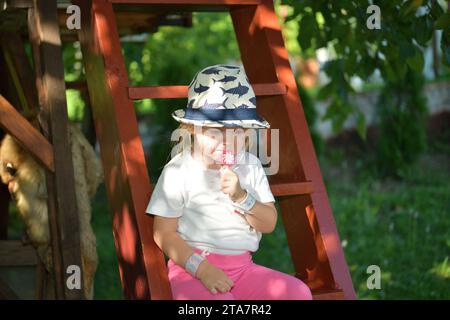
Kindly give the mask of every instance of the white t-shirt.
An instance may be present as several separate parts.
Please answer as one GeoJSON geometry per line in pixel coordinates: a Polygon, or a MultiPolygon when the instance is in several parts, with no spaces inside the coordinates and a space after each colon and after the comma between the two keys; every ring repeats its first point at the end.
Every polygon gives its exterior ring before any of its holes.
{"type": "MultiPolygon", "coordinates": [[[[220,170],[206,169],[200,161],[193,158],[188,151],[175,156],[165,165],[154,189],[145,213],[166,217],[179,217],[177,232],[190,246],[215,253],[222,254],[239,254],[249,251],[253,252],[257,251],[262,234],[253,229],[241,214],[236,213],[229,197],[220,190],[220,170]]],[[[236,165],[231,169],[238,174],[241,187],[248,190],[259,202],[266,203],[275,201],[270,189],[268,181],[261,163],[257,157],[247,152],[237,153],[236,165]]]]}

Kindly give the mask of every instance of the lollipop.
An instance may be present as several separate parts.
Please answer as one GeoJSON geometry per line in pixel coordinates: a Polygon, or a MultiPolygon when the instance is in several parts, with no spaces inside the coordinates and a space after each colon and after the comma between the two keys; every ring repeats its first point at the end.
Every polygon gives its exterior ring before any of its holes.
{"type": "Polygon", "coordinates": [[[235,162],[235,154],[232,152],[228,150],[224,149],[222,153],[221,161],[223,166],[231,167],[235,162]]]}

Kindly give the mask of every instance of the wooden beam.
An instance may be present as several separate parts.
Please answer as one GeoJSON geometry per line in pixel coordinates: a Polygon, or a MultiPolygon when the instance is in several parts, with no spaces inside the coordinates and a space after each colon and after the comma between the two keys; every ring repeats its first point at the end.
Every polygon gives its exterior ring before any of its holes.
{"type": "Polygon", "coordinates": [[[150,86],[128,87],[128,98],[135,100],[145,99],[180,98],[186,98],[188,95],[188,86],[150,86]]]}
{"type": "Polygon", "coordinates": [[[313,290],[312,292],[313,300],[341,300],[345,299],[344,291],[340,290],[313,290]]]}
{"type": "Polygon", "coordinates": [[[24,245],[21,241],[11,240],[0,240],[0,267],[28,266],[33,266],[37,265],[38,261],[36,250],[30,245],[24,245]]]}
{"type": "MultiPolygon", "coordinates": [[[[161,8],[157,9],[153,6],[127,6],[125,5],[115,11],[118,28],[120,36],[134,35],[144,33],[152,33],[157,32],[160,26],[173,26],[192,27],[192,12],[170,12],[166,9],[161,8]]],[[[15,5],[15,3],[10,1],[6,3],[6,7],[2,9],[0,0],[0,12],[1,16],[0,23],[0,29],[3,31],[8,31],[22,37],[26,37],[26,25],[27,21],[25,8],[31,8],[32,4],[28,6],[26,3],[15,5]]],[[[58,6],[58,21],[63,42],[72,42],[77,40],[77,30],[69,30],[66,25],[69,15],[66,10],[70,2],[58,6]]]]}
{"type": "Polygon", "coordinates": [[[69,265],[76,265],[81,268],[81,258],[78,205],[75,193],[75,185],[73,163],[68,125],[67,106],[65,94],[64,70],[62,61],[61,42],[57,17],[57,5],[56,0],[49,0],[45,1],[33,0],[32,16],[29,30],[40,30],[31,38],[38,43],[32,47],[39,49],[34,54],[37,70],[37,76],[41,81],[38,86],[39,94],[39,100],[43,116],[48,124],[49,132],[49,140],[53,143],[55,172],[54,181],[50,176],[47,182],[54,183],[55,190],[47,190],[56,198],[56,203],[49,200],[49,210],[50,228],[52,236],[52,248],[55,271],[55,279],[58,299],[84,299],[83,289],[69,289],[65,284],[67,275],[66,271],[69,265]]]}
{"type": "Polygon", "coordinates": [[[235,7],[242,7],[255,6],[260,4],[260,0],[195,0],[191,1],[181,0],[170,0],[166,1],[162,0],[108,0],[115,5],[114,6],[115,11],[128,10],[134,10],[152,12],[177,11],[178,12],[226,12],[235,7]]]}
{"type": "Polygon", "coordinates": [[[202,5],[223,6],[223,5],[230,6],[241,6],[256,5],[260,4],[260,0],[189,0],[129,0],[109,0],[109,2],[116,4],[125,4],[130,5],[135,4],[158,5],[168,5],[166,4],[175,5],[202,5]]]}
{"type": "MultiPolygon", "coordinates": [[[[52,250],[52,255],[53,269],[51,275],[53,281],[55,296],[56,299],[64,299],[65,295],[64,282],[62,253],[61,246],[61,239],[56,201],[56,191],[54,175],[46,173],[45,177],[48,197],[47,201],[49,222],[49,227],[52,250]]],[[[44,68],[41,62],[41,36],[38,31],[40,23],[38,20],[38,13],[36,8],[32,7],[28,12],[28,27],[31,47],[32,47],[36,79],[36,85],[39,96],[39,103],[41,106],[45,103],[44,99],[45,89],[43,82],[44,68]]],[[[49,128],[50,124],[46,113],[45,117],[41,112],[41,122],[44,135],[47,139],[51,139],[51,134],[49,128]]]]}
{"type": "Polygon", "coordinates": [[[32,0],[2,0],[0,3],[2,5],[0,8],[0,13],[1,11],[1,10],[14,9],[25,9],[33,7],[32,0]]]}
{"type": "Polygon", "coordinates": [[[22,116],[1,94],[0,96],[0,127],[17,139],[23,148],[28,152],[41,164],[49,171],[54,172],[53,148],[46,138],[22,116]]]}
{"type": "Polygon", "coordinates": [[[312,182],[295,182],[293,183],[272,183],[271,182],[270,187],[274,196],[285,196],[296,195],[311,194],[313,191],[313,186],[312,182]]]}
{"type": "MultiPolygon", "coordinates": [[[[178,86],[148,86],[128,87],[128,94],[129,98],[134,100],[145,99],[154,99],[187,98],[188,94],[188,86],[182,85],[178,86]]],[[[257,84],[253,84],[252,87],[254,91],[256,96],[262,96],[279,95],[286,94],[287,90],[286,84],[278,83],[267,83],[263,84],[259,83],[257,84]]]]}

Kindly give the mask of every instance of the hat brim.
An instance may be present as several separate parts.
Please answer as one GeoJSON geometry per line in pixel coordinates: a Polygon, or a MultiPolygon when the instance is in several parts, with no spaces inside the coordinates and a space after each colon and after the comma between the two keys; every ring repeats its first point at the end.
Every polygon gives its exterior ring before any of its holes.
{"type": "Polygon", "coordinates": [[[255,119],[247,120],[225,120],[221,121],[209,120],[194,120],[185,118],[185,109],[179,109],[172,112],[172,117],[177,121],[181,123],[196,125],[200,126],[215,127],[229,127],[250,128],[261,129],[266,128],[270,128],[270,125],[264,118],[260,117],[260,120],[255,119]]]}

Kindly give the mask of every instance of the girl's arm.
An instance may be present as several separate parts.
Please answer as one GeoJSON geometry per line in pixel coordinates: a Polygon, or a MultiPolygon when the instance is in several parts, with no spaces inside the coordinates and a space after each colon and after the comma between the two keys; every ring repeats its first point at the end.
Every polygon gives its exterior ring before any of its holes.
{"type": "Polygon", "coordinates": [[[271,233],[275,228],[277,220],[277,210],[272,202],[267,203],[263,203],[256,201],[254,206],[250,210],[250,214],[245,214],[244,216],[248,223],[256,230],[262,233],[271,233]]]}
{"type": "Polygon", "coordinates": [[[181,238],[177,232],[178,218],[170,218],[158,216],[154,217],[153,233],[155,242],[164,253],[177,264],[184,267],[187,260],[195,251],[181,238]]]}
{"type": "MultiPolygon", "coordinates": [[[[180,237],[177,231],[178,218],[170,218],[158,216],[155,216],[153,230],[155,242],[164,253],[173,261],[178,265],[184,268],[187,260],[195,251],[187,244],[185,240],[180,237]]],[[[224,293],[229,291],[233,285],[233,281],[227,277],[225,273],[220,269],[211,264],[205,259],[198,267],[196,274],[196,276],[211,293],[216,294],[220,292],[224,293]]]]}

